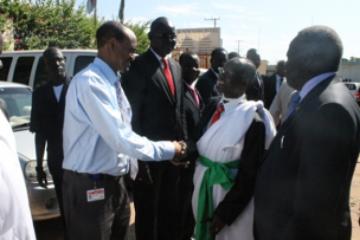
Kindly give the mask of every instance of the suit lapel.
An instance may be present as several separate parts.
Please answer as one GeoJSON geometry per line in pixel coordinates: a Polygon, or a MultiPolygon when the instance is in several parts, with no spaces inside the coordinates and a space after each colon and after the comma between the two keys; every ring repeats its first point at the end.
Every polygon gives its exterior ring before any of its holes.
{"type": "Polygon", "coordinates": [[[334,76],[332,76],[322,82],[309,92],[297,107],[294,113],[290,115],[288,119],[284,122],[281,128],[281,129],[285,129],[293,122],[295,118],[301,118],[303,113],[307,112],[308,107],[312,108],[315,104],[317,104],[316,98],[318,98],[322,91],[327,88],[334,78],[334,76]]]}
{"type": "MultiPolygon", "coordinates": [[[[154,75],[153,80],[154,81],[161,87],[168,100],[173,104],[175,103],[175,100],[171,93],[169,88],[168,85],[167,80],[163,71],[162,67],[160,63],[156,57],[151,51],[150,48],[147,53],[148,53],[148,55],[151,60],[152,64],[153,64],[155,69],[157,69],[154,75]]],[[[170,71],[171,69],[170,65],[169,63],[170,71]]]]}
{"type": "MultiPolygon", "coordinates": [[[[186,99],[187,97],[193,105],[194,107],[198,107],[196,102],[190,90],[188,89],[186,89],[185,95],[186,99]]],[[[186,85],[185,88],[187,88],[186,85]]]]}

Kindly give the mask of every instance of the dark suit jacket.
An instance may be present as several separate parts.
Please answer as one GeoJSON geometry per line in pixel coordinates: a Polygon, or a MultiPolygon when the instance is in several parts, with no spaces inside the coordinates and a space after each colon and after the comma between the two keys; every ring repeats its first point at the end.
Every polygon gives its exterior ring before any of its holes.
{"type": "Polygon", "coordinates": [[[219,95],[219,93],[216,88],[216,84],[218,79],[212,69],[209,69],[209,70],[199,77],[199,78],[196,84],[196,88],[199,92],[206,106],[209,103],[210,99],[210,98],[215,97],[219,95]]]}
{"type": "Polygon", "coordinates": [[[196,138],[196,128],[197,128],[200,121],[200,119],[201,113],[204,107],[204,104],[200,95],[199,94],[200,102],[200,106],[198,106],[191,92],[185,84],[184,87],[184,110],[187,127],[188,135],[189,139],[195,140],[196,138]]]}
{"type": "Polygon", "coordinates": [[[343,83],[336,83],[330,79],[322,82],[311,91],[301,102],[296,112],[285,121],[272,143],[258,175],[255,193],[255,233],[258,240],[302,240],[306,239],[327,240],[350,240],[351,226],[349,203],[349,194],[352,177],[358,156],[360,143],[360,115],[359,108],[343,83]]]}
{"type": "Polygon", "coordinates": [[[67,89],[67,85],[65,83],[60,97],[60,101],[58,103],[54,93],[53,86],[49,82],[39,87],[33,92],[32,101],[32,106],[30,126],[30,131],[42,134],[46,138],[47,146],[48,161],[49,165],[55,166],[61,169],[62,162],[63,158],[63,139],[62,134],[64,118],[65,98],[67,89]]]}
{"type": "Polygon", "coordinates": [[[264,86],[262,78],[258,72],[256,72],[255,78],[251,79],[253,80],[248,84],[246,91],[246,95],[248,100],[264,100],[264,86]]]}
{"type": "Polygon", "coordinates": [[[263,79],[264,87],[264,104],[265,108],[269,109],[274,98],[276,94],[276,74],[269,76],[263,79]]]}
{"type": "MultiPolygon", "coordinates": [[[[236,219],[246,207],[253,196],[254,192],[256,176],[259,168],[262,162],[265,146],[265,127],[259,115],[257,114],[245,135],[244,146],[240,161],[238,172],[235,179],[235,184],[225,196],[225,197],[219,204],[215,210],[215,214],[224,222],[229,225],[233,223],[236,219]]],[[[204,111],[203,117],[199,126],[200,132],[204,132],[214,112],[219,101],[219,99],[212,99],[211,101],[204,111]]]]}
{"type": "Polygon", "coordinates": [[[184,138],[185,131],[184,127],[183,98],[184,91],[181,76],[181,70],[179,64],[172,59],[168,59],[176,90],[176,96],[173,97],[168,87],[167,81],[161,67],[160,63],[152,52],[149,50],[137,57],[131,65],[130,70],[123,76],[122,85],[131,105],[133,114],[132,122],[133,128],[138,134],[143,135],[153,140],[179,140],[184,138]]]}

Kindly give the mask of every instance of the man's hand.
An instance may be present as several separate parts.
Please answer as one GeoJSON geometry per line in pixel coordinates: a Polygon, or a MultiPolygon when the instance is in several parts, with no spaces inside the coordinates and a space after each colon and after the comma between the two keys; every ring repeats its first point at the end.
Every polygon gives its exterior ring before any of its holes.
{"type": "Polygon", "coordinates": [[[44,188],[47,188],[47,176],[42,166],[37,166],[36,169],[37,175],[37,179],[40,186],[44,188]]]}
{"type": "Polygon", "coordinates": [[[183,141],[173,141],[176,150],[174,158],[170,161],[173,165],[179,167],[177,166],[187,167],[191,163],[188,161],[182,161],[186,155],[187,153],[187,144],[183,141]]]}
{"type": "Polygon", "coordinates": [[[214,216],[211,223],[210,230],[211,235],[214,237],[224,228],[225,224],[217,215],[214,215],[214,216]]]}
{"type": "Polygon", "coordinates": [[[173,143],[175,147],[175,155],[174,159],[179,158],[186,154],[187,146],[187,144],[183,141],[173,141],[173,143]]]}

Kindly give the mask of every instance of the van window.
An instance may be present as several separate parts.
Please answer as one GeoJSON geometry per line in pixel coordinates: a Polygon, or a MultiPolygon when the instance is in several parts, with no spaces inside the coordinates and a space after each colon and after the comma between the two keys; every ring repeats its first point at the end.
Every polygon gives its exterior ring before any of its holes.
{"type": "Polygon", "coordinates": [[[0,61],[2,61],[2,63],[3,67],[1,68],[0,69],[0,80],[6,81],[7,79],[7,78],[10,68],[12,60],[12,57],[0,57],[0,61]]]}
{"type": "Polygon", "coordinates": [[[34,57],[21,57],[19,58],[18,58],[14,73],[13,82],[20,83],[27,85],[29,84],[29,81],[32,68],[34,60],[34,57]]]}
{"type": "Polygon", "coordinates": [[[96,57],[94,56],[78,56],[75,60],[74,75],[80,71],[84,68],[88,66],[93,60],[96,57]]]}
{"type": "Polygon", "coordinates": [[[38,87],[46,83],[47,79],[47,75],[45,66],[43,57],[40,57],[39,60],[36,71],[35,76],[33,87],[34,90],[38,87]]]}

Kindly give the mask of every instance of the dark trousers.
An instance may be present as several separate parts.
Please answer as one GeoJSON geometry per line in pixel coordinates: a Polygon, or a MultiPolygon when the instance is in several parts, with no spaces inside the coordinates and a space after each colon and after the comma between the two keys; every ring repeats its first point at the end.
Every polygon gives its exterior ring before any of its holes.
{"type": "Polygon", "coordinates": [[[124,185],[122,177],[114,177],[106,175],[102,175],[95,181],[87,174],[82,174],[64,170],[63,185],[63,194],[65,218],[68,234],[70,240],[122,240],[127,238],[129,226],[130,210],[129,201],[127,191],[124,185]],[[94,189],[95,185],[97,189],[104,188],[105,192],[105,199],[92,202],[87,202],[86,190],[94,189]]]}
{"type": "Polygon", "coordinates": [[[52,176],[53,181],[57,198],[61,215],[62,217],[64,216],[63,205],[62,183],[63,178],[62,159],[58,159],[54,160],[50,158],[48,158],[48,165],[49,171],[52,176]]]}
{"type": "Polygon", "coordinates": [[[136,214],[135,227],[137,240],[172,240],[181,239],[183,211],[184,198],[179,198],[179,180],[180,168],[173,166],[170,162],[153,163],[147,164],[140,162],[138,175],[134,185],[134,202],[136,214]]]}

